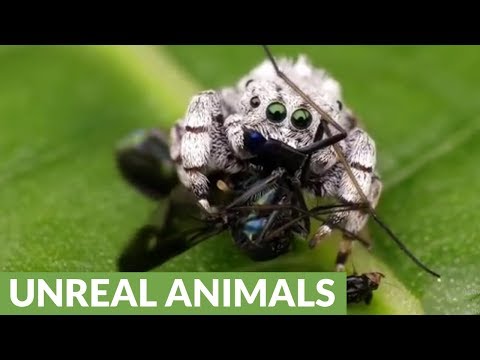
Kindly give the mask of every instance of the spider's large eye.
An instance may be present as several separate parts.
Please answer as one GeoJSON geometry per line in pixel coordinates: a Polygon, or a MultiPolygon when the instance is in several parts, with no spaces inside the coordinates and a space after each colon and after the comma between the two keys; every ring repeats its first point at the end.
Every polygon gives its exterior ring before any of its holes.
{"type": "Polygon", "coordinates": [[[282,103],[278,102],[275,102],[270,104],[267,108],[266,113],[267,119],[273,122],[277,123],[281,122],[286,118],[287,112],[286,108],[285,107],[282,103]]]}
{"type": "Polygon", "coordinates": [[[291,118],[291,122],[293,126],[299,129],[305,129],[309,127],[312,121],[312,116],[310,112],[308,110],[304,109],[298,109],[292,114],[291,118]]]}
{"type": "Polygon", "coordinates": [[[260,104],[261,103],[259,98],[257,96],[250,98],[250,104],[253,108],[257,108],[260,104]]]}

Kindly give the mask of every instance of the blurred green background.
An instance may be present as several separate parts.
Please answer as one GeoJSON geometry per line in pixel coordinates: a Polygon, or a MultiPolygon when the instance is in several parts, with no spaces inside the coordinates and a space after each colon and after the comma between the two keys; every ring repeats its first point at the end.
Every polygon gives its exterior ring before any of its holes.
{"type": "MultiPolygon", "coordinates": [[[[0,207],[0,270],[5,271],[114,271],[118,255],[135,229],[145,222],[155,205],[140,196],[120,179],[115,168],[113,150],[118,140],[137,128],[167,128],[185,112],[190,97],[198,91],[232,84],[265,58],[259,46],[172,46],[168,47],[112,46],[2,46],[0,50],[0,207]]],[[[424,313],[471,314],[480,312],[480,281],[477,275],[480,269],[480,228],[478,217],[480,181],[478,133],[480,124],[480,46],[272,46],[275,56],[307,54],[315,65],[325,68],[342,83],[346,103],[357,113],[377,144],[379,168],[386,186],[378,210],[380,214],[416,255],[442,275],[440,283],[419,269],[373,224],[369,226],[375,245],[371,255],[359,247],[354,250],[353,261],[358,271],[384,271],[387,275],[371,306],[352,307],[350,313],[424,313]]],[[[300,243],[296,252],[269,263],[252,263],[237,251],[228,236],[209,240],[157,270],[207,271],[230,270],[290,270],[319,271],[331,270],[336,249],[335,238],[312,252],[300,243]]]]}

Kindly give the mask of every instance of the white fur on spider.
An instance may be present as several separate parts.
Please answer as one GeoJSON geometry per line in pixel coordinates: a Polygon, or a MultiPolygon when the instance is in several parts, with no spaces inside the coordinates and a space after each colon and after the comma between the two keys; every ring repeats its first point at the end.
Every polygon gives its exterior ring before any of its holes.
{"type": "MultiPolygon", "coordinates": [[[[301,147],[311,144],[322,117],[277,75],[272,64],[267,59],[247,74],[234,86],[221,89],[205,91],[192,98],[185,117],[176,124],[177,130],[171,132],[171,154],[175,156],[180,181],[196,195],[201,206],[208,211],[211,207],[207,200],[210,187],[207,175],[213,171],[222,171],[227,174],[234,174],[245,170],[248,165],[248,153],[244,147],[244,128],[260,132],[264,137],[279,140],[295,148],[301,147]],[[306,129],[299,129],[292,124],[291,117],[297,109],[307,109],[313,118],[311,123],[306,129]],[[268,120],[266,115],[267,107],[274,102],[283,104],[286,110],[286,117],[281,121],[275,122],[268,120]]],[[[358,127],[351,111],[343,102],[340,84],[324,70],[315,68],[305,56],[301,56],[295,61],[283,58],[278,60],[279,68],[319,106],[347,131],[347,138],[338,143],[347,160],[358,183],[372,205],[376,207],[382,188],[381,183],[376,174],[376,160],[375,143],[365,131],[358,127]]],[[[363,200],[331,146],[317,151],[312,156],[310,166],[311,174],[308,184],[302,184],[304,188],[321,197],[331,197],[347,203],[359,203],[363,200]]],[[[366,223],[367,214],[359,211],[350,211],[333,214],[326,225],[321,227],[317,235],[317,241],[329,234],[334,225],[341,224],[349,231],[357,234],[366,223]]],[[[332,135],[339,134],[338,130],[328,124],[332,135]]]]}
{"type": "MultiPolygon", "coordinates": [[[[342,100],[342,93],[340,84],[324,69],[318,69],[313,66],[307,56],[300,54],[296,61],[288,58],[281,58],[277,60],[279,68],[293,81],[303,89],[307,93],[313,89],[324,97],[337,100],[342,100]]],[[[238,86],[240,89],[244,89],[246,83],[251,79],[272,81],[283,84],[283,80],[279,79],[272,64],[269,60],[265,60],[239,81],[238,86]]]]}

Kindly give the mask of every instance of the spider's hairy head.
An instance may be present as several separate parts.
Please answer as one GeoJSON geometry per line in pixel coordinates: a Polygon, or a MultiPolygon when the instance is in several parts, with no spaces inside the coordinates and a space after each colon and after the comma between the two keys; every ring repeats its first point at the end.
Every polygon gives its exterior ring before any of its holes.
{"type": "MultiPolygon", "coordinates": [[[[278,58],[276,61],[281,71],[305,91],[308,93],[312,92],[317,92],[324,96],[335,100],[342,98],[342,90],[340,84],[324,69],[315,68],[306,55],[299,55],[296,60],[288,58],[278,58]]],[[[271,62],[267,59],[255,68],[248,74],[240,80],[239,85],[244,87],[249,80],[264,80],[275,81],[283,86],[286,86],[281,79],[279,79],[271,62]]]]}
{"type": "MultiPolygon", "coordinates": [[[[312,143],[321,119],[320,115],[294,90],[286,84],[279,78],[270,62],[266,60],[238,82],[238,88],[242,93],[239,109],[243,116],[243,124],[246,128],[260,132],[266,138],[271,138],[282,141],[295,148],[301,147],[312,143]]],[[[340,122],[342,113],[341,92],[339,83],[323,70],[315,69],[304,56],[300,56],[296,61],[284,58],[278,59],[278,64],[281,70],[302,88],[310,97],[314,101],[326,111],[335,119],[340,122]]]]}

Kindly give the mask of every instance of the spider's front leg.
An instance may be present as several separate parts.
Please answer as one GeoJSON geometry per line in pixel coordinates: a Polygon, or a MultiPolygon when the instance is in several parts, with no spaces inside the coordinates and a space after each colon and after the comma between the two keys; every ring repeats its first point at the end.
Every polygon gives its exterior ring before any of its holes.
{"type": "Polygon", "coordinates": [[[224,126],[225,116],[222,111],[225,107],[224,101],[220,93],[213,91],[206,91],[199,94],[192,99],[187,111],[186,117],[173,128],[171,134],[171,155],[177,166],[177,172],[180,180],[186,188],[193,192],[201,206],[209,213],[215,212],[208,200],[210,190],[208,174],[215,170],[231,174],[239,172],[242,167],[229,146],[224,126]]]}
{"type": "Polygon", "coordinates": [[[252,155],[247,149],[246,145],[248,138],[245,137],[245,121],[241,114],[236,113],[229,116],[225,121],[224,127],[225,129],[228,146],[232,151],[236,159],[245,159],[251,157],[252,155]]]}
{"type": "Polygon", "coordinates": [[[171,138],[171,153],[178,152],[177,156],[172,154],[177,165],[178,176],[183,185],[188,189],[194,193],[200,204],[206,211],[211,212],[210,204],[207,199],[209,192],[209,182],[206,174],[211,152],[211,141],[210,132],[214,121],[218,121],[222,116],[220,95],[214,91],[204,91],[193,97],[187,109],[186,117],[172,129],[171,138]]]}
{"type": "MultiPolygon", "coordinates": [[[[382,189],[382,184],[375,172],[376,160],[375,142],[370,138],[366,132],[358,127],[350,132],[346,141],[345,157],[359,185],[373,208],[377,205],[382,189]]],[[[322,179],[322,196],[329,196],[337,198],[341,203],[350,204],[355,204],[362,203],[362,197],[357,190],[342,164],[336,163],[322,179]]],[[[336,225],[341,225],[344,229],[353,234],[357,235],[365,225],[368,219],[368,210],[354,210],[356,211],[339,212],[334,214],[329,217],[324,225],[320,226],[316,233],[310,242],[310,246],[313,247],[330,234],[336,225]]],[[[336,262],[337,271],[343,271],[347,260],[351,252],[352,238],[343,233],[343,237],[337,257],[336,262]]]]}

